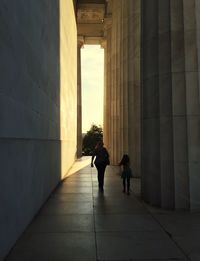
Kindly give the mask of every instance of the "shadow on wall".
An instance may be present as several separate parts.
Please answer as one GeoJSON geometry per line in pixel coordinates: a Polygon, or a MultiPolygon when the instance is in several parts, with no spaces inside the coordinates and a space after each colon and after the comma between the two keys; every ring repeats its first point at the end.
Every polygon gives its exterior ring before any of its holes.
{"type": "Polygon", "coordinates": [[[0,29],[1,33],[0,54],[0,123],[0,159],[1,163],[0,190],[0,261],[4,258],[17,239],[46,200],[61,178],[61,155],[60,132],[60,54],[59,1],[40,0],[34,1],[30,0],[24,1],[21,0],[17,1],[0,1],[0,29]]]}

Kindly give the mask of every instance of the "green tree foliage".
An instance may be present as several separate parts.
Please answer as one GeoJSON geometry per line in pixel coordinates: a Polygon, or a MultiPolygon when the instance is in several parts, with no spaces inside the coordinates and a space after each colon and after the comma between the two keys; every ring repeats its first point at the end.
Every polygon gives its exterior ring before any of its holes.
{"type": "Polygon", "coordinates": [[[101,126],[98,126],[93,124],[90,129],[86,134],[83,139],[83,145],[82,152],[83,150],[83,155],[92,155],[92,151],[93,152],[96,145],[98,141],[103,139],[103,131],[101,126]]]}

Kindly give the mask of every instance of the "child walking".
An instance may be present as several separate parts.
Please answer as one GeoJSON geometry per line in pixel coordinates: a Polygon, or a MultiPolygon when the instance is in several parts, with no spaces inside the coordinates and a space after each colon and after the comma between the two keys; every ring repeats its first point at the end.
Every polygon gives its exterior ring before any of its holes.
{"type": "Polygon", "coordinates": [[[121,174],[121,178],[123,179],[123,193],[127,192],[128,196],[130,193],[130,180],[132,177],[132,172],[130,166],[130,160],[128,155],[126,154],[124,154],[119,164],[119,166],[123,166],[123,170],[121,174]]]}

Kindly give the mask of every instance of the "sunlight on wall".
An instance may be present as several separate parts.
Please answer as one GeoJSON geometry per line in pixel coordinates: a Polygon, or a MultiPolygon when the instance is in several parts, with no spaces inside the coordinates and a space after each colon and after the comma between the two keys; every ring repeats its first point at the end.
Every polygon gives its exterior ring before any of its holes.
{"type": "Polygon", "coordinates": [[[84,133],[88,131],[93,123],[97,125],[103,126],[103,97],[104,75],[104,49],[99,46],[101,45],[85,45],[81,50],[81,59],[82,81],[82,132],[84,133]]]}
{"type": "Polygon", "coordinates": [[[61,176],[64,177],[74,162],[76,155],[77,140],[76,136],[77,128],[77,54],[77,34],[76,25],[73,2],[72,0],[60,0],[60,131],[61,153],[61,176]]]}

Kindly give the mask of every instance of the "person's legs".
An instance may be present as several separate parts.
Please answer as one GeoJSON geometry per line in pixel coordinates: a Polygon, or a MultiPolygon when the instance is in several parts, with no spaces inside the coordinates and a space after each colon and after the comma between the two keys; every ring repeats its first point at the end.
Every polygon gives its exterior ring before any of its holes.
{"type": "Polygon", "coordinates": [[[101,170],[100,171],[100,166],[98,165],[96,165],[97,170],[97,174],[99,189],[100,187],[101,180],[100,176],[101,170]]]}
{"type": "Polygon", "coordinates": [[[103,190],[104,182],[104,178],[105,170],[106,166],[102,165],[98,165],[97,167],[96,165],[98,172],[98,179],[99,187],[102,191],[103,190]]]}
{"type": "Polygon", "coordinates": [[[100,178],[100,187],[103,191],[104,183],[104,178],[105,170],[106,166],[104,164],[102,167],[101,165],[100,178]]]}
{"type": "Polygon", "coordinates": [[[130,194],[130,178],[127,178],[127,194],[130,194]]]}
{"type": "Polygon", "coordinates": [[[123,191],[125,194],[126,188],[126,178],[123,178],[123,191]]]}

